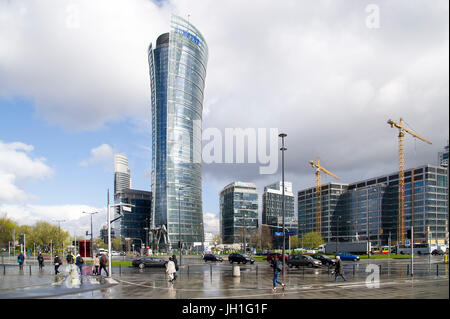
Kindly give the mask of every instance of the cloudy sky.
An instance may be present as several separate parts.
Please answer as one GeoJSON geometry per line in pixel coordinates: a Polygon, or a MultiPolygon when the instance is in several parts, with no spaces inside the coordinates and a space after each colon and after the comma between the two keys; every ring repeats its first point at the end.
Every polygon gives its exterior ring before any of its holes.
{"type": "MultiPolygon", "coordinates": [[[[347,183],[398,171],[397,132],[385,122],[391,118],[397,122],[401,116],[410,128],[432,141],[432,146],[408,136],[405,140],[405,167],[437,163],[437,154],[447,143],[449,132],[449,64],[449,6],[447,0],[362,1],[358,0],[278,1],[270,0],[222,1],[196,0],[97,0],[93,1],[57,0],[0,0],[0,211],[22,224],[31,224],[38,220],[68,220],[61,226],[72,233],[82,234],[89,229],[89,217],[81,212],[99,211],[94,220],[94,228],[98,229],[106,219],[107,189],[113,190],[113,153],[118,152],[128,155],[134,188],[150,190],[151,144],[150,97],[147,52],[148,45],[169,29],[170,15],[174,13],[189,19],[203,34],[209,47],[202,129],[215,128],[222,132],[227,128],[275,128],[286,133],[286,180],[293,181],[294,192],[314,185],[314,172],[307,162],[320,156],[323,165],[340,177],[340,182],[347,183]]],[[[206,231],[218,232],[219,191],[234,180],[254,182],[261,194],[263,186],[281,179],[280,170],[268,175],[259,174],[260,164],[203,164],[203,202],[206,231]]],[[[333,181],[325,176],[323,183],[333,181]]]]}

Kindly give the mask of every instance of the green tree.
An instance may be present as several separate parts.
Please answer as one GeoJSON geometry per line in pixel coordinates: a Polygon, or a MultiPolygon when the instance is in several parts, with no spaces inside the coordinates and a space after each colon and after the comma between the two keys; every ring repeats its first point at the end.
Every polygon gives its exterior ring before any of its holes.
{"type": "MultiPolygon", "coordinates": [[[[18,229],[18,225],[12,220],[8,218],[6,213],[4,213],[0,218],[0,247],[3,248],[7,248],[8,246],[8,242],[13,241],[13,229],[18,229]]],[[[16,241],[18,237],[16,231],[16,241]]]]}
{"type": "Polygon", "coordinates": [[[289,237],[290,241],[290,248],[292,249],[299,248],[301,243],[299,238],[297,237],[299,236],[291,236],[289,237]]]}
{"type": "Polygon", "coordinates": [[[94,240],[94,248],[97,249],[102,248],[106,249],[107,248],[107,244],[102,240],[103,239],[99,237],[94,240]]]}
{"type": "Polygon", "coordinates": [[[324,243],[324,240],[321,235],[317,232],[311,232],[303,235],[302,241],[303,243],[303,247],[301,248],[306,248],[311,249],[316,248],[320,245],[324,243]]]}
{"type": "Polygon", "coordinates": [[[218,235],[214,235],[212,241],[214,244],[221,244],[221,239],[220,234],[216,234],[218,235]]]}
{"type": "Polygon", "coordinates": [[[112,245],[112,249],[117,251],[121,251],[122,249],[122,241],[121,237],[117,237],[113,239],[111,243],[112,245]]]}

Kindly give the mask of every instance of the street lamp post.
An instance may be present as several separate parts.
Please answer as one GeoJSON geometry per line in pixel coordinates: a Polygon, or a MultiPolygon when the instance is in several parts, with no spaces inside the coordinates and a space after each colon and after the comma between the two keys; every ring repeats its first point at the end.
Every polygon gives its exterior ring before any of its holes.
{"type": "Polygon", "coordinates": [[[91,216],[91,230],[90,234],[91,238],[90,249],[90,254],[92,258],[93,256],[93,230],[92,215],[99,213],[99,212],[88,213],[86,212],[81,212],[85,214],[90,214],[91,216]]]}
{"type": "Polygon", "coordinates": [[[181,187],[178,188],[178,192],[179,212],[179,220],[178,218],[179,223],[178,227],[179,233],[179,239],[178,243],[179,253],[180,258],[179,256],[180,268],[182,264],[182,253],[181,234],[181,198],[180,191],[185,188],[181,186],[181,187]]]}
{"type": "Polygon", "coordinates": [[[282,138],[282,146],[280,149],[282,152],[282,208],[283,228],[283,238],[282,259],[282,268],[283,266],[282,275],[284,279],[285,269],[285,195],[284,174],[284,152],[288,149],[284,147],[284,138],[288,135],[284,133],[278,134],[280,135],[278,136],[282,138]]]}
{"type": "Polygon", "coordinates": [[[135,207],[135,205],[126,203],[112,204],[111,206],[109,203],[109,189],[108,192],[108,199],[107,214],[108,234],[108,275],[109,279],[111,277],[112,267],[111,262],[112,264],[111,241],[111,223],[122,217],[122,213],[121,211],[123,207],[132,208],[130,207],[135,207]],[[120,211],[119,216],[120,214],[120,216],[111,221],[110,216],[110,208],[114,208],[112,207],[119,207],[120,211]]]}

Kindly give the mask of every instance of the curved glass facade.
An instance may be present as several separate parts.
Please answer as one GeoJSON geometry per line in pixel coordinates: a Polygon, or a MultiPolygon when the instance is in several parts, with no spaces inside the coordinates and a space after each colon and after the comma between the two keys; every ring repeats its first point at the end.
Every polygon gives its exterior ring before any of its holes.
{"type": "Polygon", "coordinates": [[[169,235],[169,241],[173,245],[179,241],[179,204],[181,221],[181,242],[187,244],[203,241],[202,189],[201,184],[201,133],[203,94],[205,84],[206,68],[208,57],[208,48],[202,35],[194,26],[184,19],[173,15],[171,21],[171,32],[163,34],[157,39],[155,48],[151,44],[149,48],[149,60],[152,98],[152,177],[153,205],[152,210],[154,227],[166,225],[169,235]]]}

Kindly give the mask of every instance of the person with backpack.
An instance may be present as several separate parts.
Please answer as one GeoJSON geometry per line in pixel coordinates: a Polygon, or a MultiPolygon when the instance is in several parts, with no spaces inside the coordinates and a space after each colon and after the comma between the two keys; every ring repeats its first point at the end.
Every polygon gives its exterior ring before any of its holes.
{"type": "Polygon", "coordinates": [[[100,258],[98,253],[94,258],[94,265],[93,274],[96,275],[100,275],[99,271],[100,263],[100,258]]]}
{"type": "Polygon", "coordinates": [[[84,262],[83,258],[79,255],[81,254],[77,254],[76,260],[75,264],[78,266],[80,273],[80,275],[82,275],[82,271],[84,262]]]}
{"type": "Polygon", "coordinates": [[[172,260],[174,263],[176,272],[174,274],[174,279],[172,280],[176,280],[177,278],[177,272],[179,269],[177,261],[176,255],[172,255],[172,260]]]}
{"type": "Polygon", "coordinates": [[[25,257],[22,252],[18,255],[17,260],[19,264],[20,270],[23,270],[23,266],[25,259],[25,257]]]}
{"type": "Polygon", "coordinates": [[[69,252],[66,257],[66,262],[67,260],[68,265],[74,264],[75,258],[73,254],[71,253],[73,252],[69,252]]]}
{"type": "Polygon", "coordinates": [[[58,255],[56,255],[53,262],[54,264],[55,270],[55,274],[56,276],[59,272],[60,273],[58,269],[62,263],[61,260],[58,255]]]}
{"type": "Polygon", "coordinates": [[[273,277],[273,287],[272,291],[275,292],[277,288],[276,285],[279,284],[282,286],[283,290],[285,289],[286,285],[277,279],[280,273],[282,270],[282,265],[281,267],[280,262],[278,259],[277,255],[273,255],[272,258],[272,262],[271,266],[274,270],[273,277]]]}
{"type": "Polygon", "coordinates": [[[109,278],[109,274],[108,271],[106,267],[107,261],[108,261],[105,255],[103,253],[100,258],[100,266],[99,275],[101,275],[101,272],[103,268],[107,275],[109,278]]]}
{"type": "Polygon", "coordinates": [[[37,258],[39,266],[39,270],[43,270],[42,269],[44,265],[44,259],[41,252],[39,252],[39,254],[37,258]]]}

